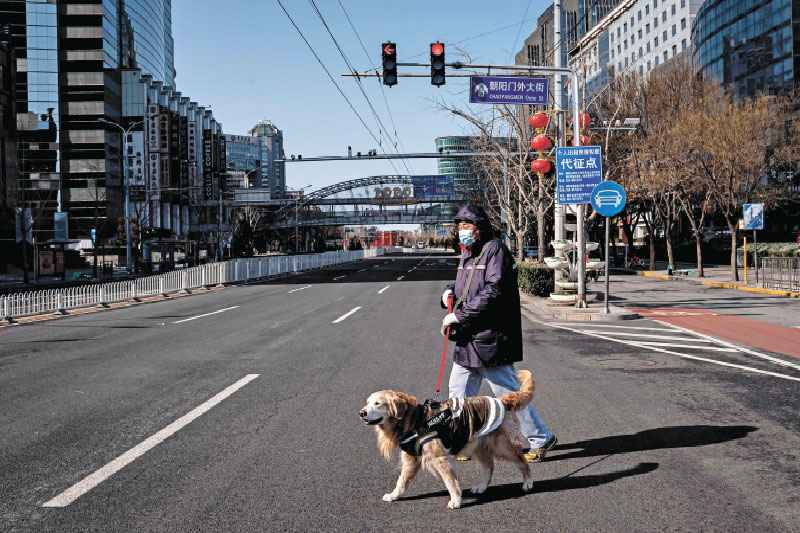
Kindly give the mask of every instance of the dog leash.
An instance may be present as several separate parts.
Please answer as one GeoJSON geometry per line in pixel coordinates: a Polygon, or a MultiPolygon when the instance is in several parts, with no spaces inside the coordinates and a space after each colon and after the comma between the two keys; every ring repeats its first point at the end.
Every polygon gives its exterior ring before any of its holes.
{"type": "MultiPolygon", "coordinates": [[[[444,345],[442,351],[435,392],[433,398],[437,402],[441,400],[440,393],[445,369],[448,350],[449,333],[450,327],[446,327],[444,334],[444,345]]],[[[454,306],[454,298],[452,293],[448,297],[448,313],[452,313],[454,306]]]]}

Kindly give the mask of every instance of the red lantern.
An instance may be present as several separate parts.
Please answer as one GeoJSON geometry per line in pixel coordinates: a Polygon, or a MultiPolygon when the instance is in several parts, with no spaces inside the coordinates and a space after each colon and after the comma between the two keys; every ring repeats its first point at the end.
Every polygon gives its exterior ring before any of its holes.
{"type": "Polygon", "coordinates": [[[552,165],[550,161],[546,159],[537,159],[531,162],[531,168],[532,172],[542,175],[549,173],[551,171],[552,165]]]}
{"type": "Polygon", "coordinates": [[[531,148],[538,152],[547,152],[552,148],[553,144],[552,140],[546,135],[540,134],[531,139],[531,148]]]}
{"type": "Polygon", "coordinates": [[[588,135],[582,135],[580,138],[580,144],[584,146],[587,146],[591,144],[591,137],[588,135]]]}
{"type": "Polygon", "coordinates": [[[579,115],[579,125],[581,129],[585,129],[588,128],[591,123],[591,119],[589,114],[586,112],[581,112],[579,115]]]}
{"type": "Polygon", "coordinates": [[[528,122],[531,128],[537,129],[541,129],[546,128],[549,122],[549,117],[546,113],[542,112],[538,112],[528,118],[528,122]]]}

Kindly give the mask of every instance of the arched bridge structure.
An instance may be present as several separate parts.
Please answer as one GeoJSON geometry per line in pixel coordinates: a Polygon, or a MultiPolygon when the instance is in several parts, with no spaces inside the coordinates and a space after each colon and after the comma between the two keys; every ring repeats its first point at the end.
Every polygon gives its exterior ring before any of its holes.
{"type": "Polygon", "coordinates": [[[276,230],[315,226],[371,225],[394,224],[432,224],[452,221],[456,205],[465,202],[466,198],[455,193],[454,188],[420,187],[420,178],[447,178],[439,176],[381,175],[347,180],[316,190],[302,197],[269,202],[277,208],[269,228],[276,230]],[[356,190],[367,191],[365,195],[353,194],[356,190]]]}

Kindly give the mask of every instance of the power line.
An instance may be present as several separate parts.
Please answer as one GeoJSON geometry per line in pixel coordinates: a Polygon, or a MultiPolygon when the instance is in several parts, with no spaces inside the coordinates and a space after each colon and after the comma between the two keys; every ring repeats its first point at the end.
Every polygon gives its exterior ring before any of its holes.
{"type": "Polygon", "coordinates": [[[514,51],[520,36],[522,29],[524,23],[532,3],[532,0],[529,0],[524,13],[522,19],[519,24],[517,32],[511,51],[512,57],[515,53],[514,51]]]}
{"type": "MultiPolygon", "coordinates": [[[[335,45],[339,53],[342,57],[350,71],[354,74],[357,72],[354,68],[349,59],[337,41],[325,19],[314,0],[309,0],[309,2],[319,18],[335,45]]],[[[357,76],[355,79],[357,86],[365,99],[380,129],[380,136],[383,137],[383,132],[388,131],[374,107],[369,97],[364,89],[360,79],[357,76]]],[[[381,141],[377,141],[383,153],[387,153],[381,141]]],[[[410,171],[404,161],[408,173],[410,171]]],[[[392,163],[394,169],[397,170],[392,163]]],[[[395,145],[395,152],[397,150],[395,145]]]]}
{"type": "Polygon", "coordinates": [[[282,0],[275,0],[314,56],[327,75],[332,84],[334,85],[340,94],[345,100],[350,108],[357,117],[363,126],[376,143],[380,144],[380,142],[353,105],[350,100],[332,76],[329,70],[306,38],[305,36],[286,9],[281,1],[282,0]]]}
{"type": "MultiPolygon", "coordinates": [[[[384,103],[391,123],[393,127],[393,131],[396,142],[395,147],[397,151],[397,144],[405,153],[405,149],[400,139],[395,121],[382,83],[380,79],[376,78],[376,82],[380,88],[384,103]]],[[[372,68],[377,71],[377,68],[372,61],[371,57],[360,35],[352,21],[347,10],[341,0],[337,0],[353,32],[356,36],[367,59],[369,61],[372,68]]],[[[403,160],[404,164],[405,166],[405,160],[403,160]]]]}

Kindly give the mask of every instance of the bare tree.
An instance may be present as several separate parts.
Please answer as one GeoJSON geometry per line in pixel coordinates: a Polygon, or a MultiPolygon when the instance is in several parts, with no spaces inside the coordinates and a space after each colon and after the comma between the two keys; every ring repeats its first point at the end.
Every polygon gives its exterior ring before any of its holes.
{"type": "Polygon", "coordinates": [[[524,259],[525,240],[535,222],[538,227],[537,235],[540,258],[544,255],[546,230],[546,215],[553,203],[554,178],[552,173],[532,179],[528,151],[531,135],[527,123],[515,109],[509,106],[497,106],[491,117],[478,116],[452,106],[442,106],[447,110],[465,120],[477,132],[474,150],[490,154],[476,158],[473,165],[481,181],[484,204],[495,225],[499,225],[501,211],[507,212],[507,229],[515,244],[518,260],[524,259]]]}

